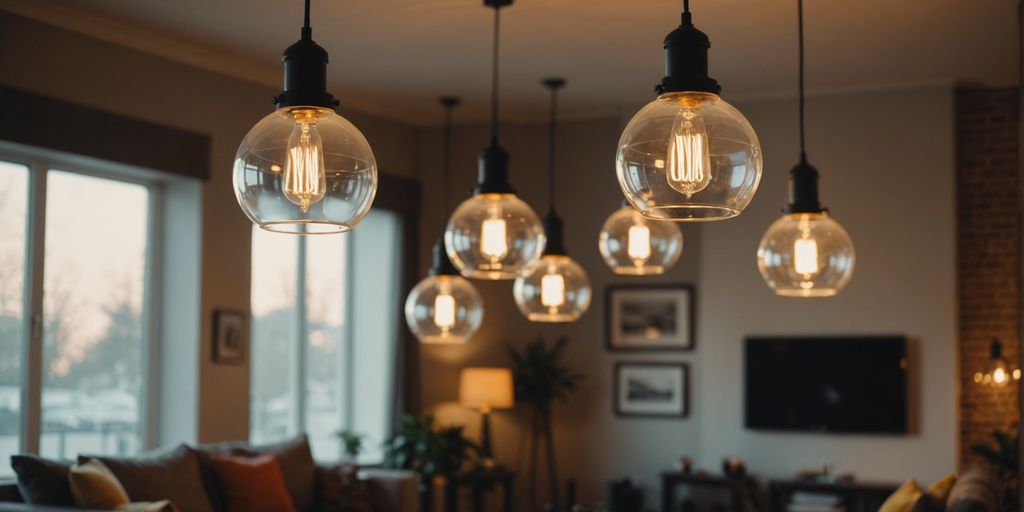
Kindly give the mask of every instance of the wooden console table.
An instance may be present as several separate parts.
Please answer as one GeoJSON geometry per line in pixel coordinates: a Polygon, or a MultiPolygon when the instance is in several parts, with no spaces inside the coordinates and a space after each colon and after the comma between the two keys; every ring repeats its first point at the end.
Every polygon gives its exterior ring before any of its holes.
{"type": "Polygon", "coordinates": [[[700,473],[686,473],[676,472],[661,472],[662,486],[662,512],[674,512],[676,488],[682,486],[687,486],[695,488],[710,488],[727,490],[730,494],[730,512],[742,512],[746,510],[758,510],[757,497],[758,481],[750,476],[736,478],[700,473]]]}
{"type": "Polygon", "coordinates": [[[873,512],[878,510],[881,505],[900,485],[896,484],[852,481],[828,483],[802,479],[778,480],[769,482],[769,512],[785,512],[793,494],[799,492],[839,496],[846,512],[873,512]]]}

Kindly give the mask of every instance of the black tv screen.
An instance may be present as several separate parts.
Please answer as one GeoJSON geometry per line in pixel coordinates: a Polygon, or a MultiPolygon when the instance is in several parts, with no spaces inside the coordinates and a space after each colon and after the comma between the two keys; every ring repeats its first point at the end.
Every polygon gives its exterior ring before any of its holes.
{"type": "Polygon", "coordinates": [[[905,433],[907,429],[907,371],[906,338],[893,336],[889,337],[750,337],[745,344],[746,403],[745,414],[747,428],[766,430],[819,431],[850,433],[905,433]]]}

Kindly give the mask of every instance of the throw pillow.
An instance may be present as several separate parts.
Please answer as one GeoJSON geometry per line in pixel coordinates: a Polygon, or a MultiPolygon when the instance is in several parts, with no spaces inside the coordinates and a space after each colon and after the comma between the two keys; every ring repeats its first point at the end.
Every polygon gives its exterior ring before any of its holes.
{"type": "Polygon", "coordinates": [[[72,507],[76,504],[70,492],[69,477],[70,463],[51,460],[32,455],[15,455],[10,458],[11,466],[17,476],[17,487],[22,498],[28,505],[46,505],[62,507],[72,507]]]}
{"type": "Polygon", "coordinates": [[[303,435],[294,439],[276,444],[253,447],[239,447],[231,451],[233,455],[248,457],[254,457],[262,455],[275,455],[284,477],[285,484],[297,510],[305,512],[315,508],[316,486],[316,465],[313,458],[307,437],[303,435]]]}
{"type": "Polygon", "coordinates": [[[911,479],[898,488],[880,507],[879,512],[910,512],[920,498],[924,494],[915,479],[911,479]]]}
{"type": "Polygon", "coordinates": [[[69,477],[71,493],[77,507],[92,509],[112,510],[130,502],[127,492],[110,470],[101,462],[96,459],[90,459],[84,463],[77,464],[70,469],[69,477]]]}
{"type": "Polygon", "coordinates": [[[179,512],[177,508],[168,500],[163,500],[158,502],[135,502],[124,504],[113,510],[120,512],[179,512]]]}
{"type": "Polygon", "coordinates": [[[956,474],[950,474],[931,484],[927,490],[927,495],[936,499],[943,503],[945,503],[948,498],[949,494],[957,479],[956,474]]]}
{"type": "MultiPolygon", "coordinates": [[[[120,481],[132,501],[151,502],[169,500],[182,510],[188,512],[214,512],[204,488],[196,453],[182,445],[168,452],[146,455],[135,458],[118,458],[99,456],[93,457],[103,462],[120,481]]],[[[79,457],[85,460],[91,457],[79,457]]]]}
{"type": "Polygon", "coordinates": [[[286,487],[283,474],[275,456],[269,455],[254,457],[240,457],[212,454],[211,461],[220,481],[227,512],[292,512],[296,510],[286,487]]]}

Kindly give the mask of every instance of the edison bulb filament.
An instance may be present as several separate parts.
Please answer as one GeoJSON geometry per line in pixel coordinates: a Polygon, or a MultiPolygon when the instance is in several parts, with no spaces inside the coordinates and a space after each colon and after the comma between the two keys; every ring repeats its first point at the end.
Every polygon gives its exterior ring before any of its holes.
{"type": "Polygon", "coordinates": [[[312,109],[298,109],[294,111],[295,125],[288,139],[287,159],[284,171],[283,193],[287,199],[298,206],[303,213],[307,212],[311,205],[321,200],[326,192],[326,175],[323,150],[323,142],[316,124],[317,112],[312,109]]]}
{"type": "Polygon", "coordinates": [[[674,121],[667,158],[667,173],[669,186],[684,194],[688,199],[696,193],[705,189],[711,182],[711,168],[709,142],[703,118],[699,115],[699,102],[697,108],[683,108],[674,121]]]}

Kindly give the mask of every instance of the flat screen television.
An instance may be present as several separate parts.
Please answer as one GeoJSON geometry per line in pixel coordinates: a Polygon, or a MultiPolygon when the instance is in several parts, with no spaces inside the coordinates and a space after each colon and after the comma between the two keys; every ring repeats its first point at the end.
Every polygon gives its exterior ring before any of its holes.
{"type": "Polygon", "coordinates": [[[745,340],[745,420],[747,428],[759,430],[814,431],[845,433],[896,434],[907,433],[907,343],[905,337],[893,336],[860,337],[750,337],[745,340]]]}

